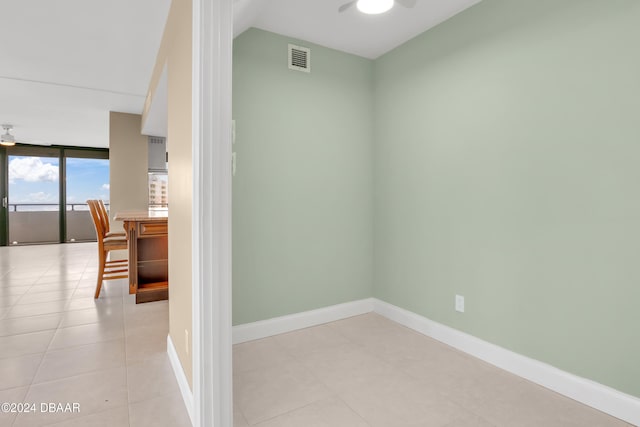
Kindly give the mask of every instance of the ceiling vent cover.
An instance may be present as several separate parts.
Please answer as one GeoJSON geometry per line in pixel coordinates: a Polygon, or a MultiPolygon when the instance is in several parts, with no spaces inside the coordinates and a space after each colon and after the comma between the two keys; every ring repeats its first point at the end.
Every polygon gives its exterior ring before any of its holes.
{"type": "Polygon", "coordinates": [[[306,72],[310,72],[310,49],[290,44],[288,44],[288,68],[294,70],[306,72]]]}

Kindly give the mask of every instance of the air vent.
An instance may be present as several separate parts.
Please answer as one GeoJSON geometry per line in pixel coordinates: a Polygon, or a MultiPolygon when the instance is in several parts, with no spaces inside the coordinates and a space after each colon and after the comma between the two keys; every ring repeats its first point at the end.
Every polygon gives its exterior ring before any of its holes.
{"type": "Polygon", "coordinates": [[[158,144],[165,144],[166,138],[157,136],[148,136],[148,141],[149,143],[158,144]]]}
{"type": "Polygon", "coordinates": [[[167,169],[166,138],[157,136],[148,136],[148,167],[149,171],[159,172],[168,170],[167,169]]]}
{"type": "Polygon", "coordinates": [[[289,43],[288,48],[288,68],[294,70],[306,72],[310,72],[310,49],[308,48],[293,45],[289,43]]]}

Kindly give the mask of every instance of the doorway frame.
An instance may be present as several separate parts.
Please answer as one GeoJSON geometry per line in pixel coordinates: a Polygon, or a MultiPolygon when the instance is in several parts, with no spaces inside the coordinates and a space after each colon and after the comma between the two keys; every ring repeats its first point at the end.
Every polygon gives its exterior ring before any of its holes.
{"type": "Polygon", "coordinates": [[[0,246],[8,246],[8,240],[8,185],[7,181],[8,171],[8,158],[5,146],[0,146],[0,246]]]}
{"type": "Polygon", "coordinates": [[[192,157],[193,191],[192,232],[192,278],[193,412],[193,427],[227,427],[233,425],[232,356],[232,290],[231,286],[232,228],[231,205],[232,201],[231,144],[232,92],[232,58],[233,24],[232,0],[193,0],[192,90],[192,157]]]}

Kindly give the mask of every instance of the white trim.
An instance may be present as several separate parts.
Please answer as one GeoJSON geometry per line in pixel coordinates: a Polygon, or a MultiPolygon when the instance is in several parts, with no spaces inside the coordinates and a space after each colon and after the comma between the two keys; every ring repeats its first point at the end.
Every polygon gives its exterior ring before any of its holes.
{"type": "Polygon", "coordinates": [[[192,144],[193,192],[192,233],[192,319],[194,427],[227,427],[233,425],[231,313],[231,178],[232,31],[233,27],[232,0],[194,0],[193,4],[192,91],[192,144]]]}
{"type": "Polygon", "coordinates": [[[635,425],[640,425],[640,399],[621,392],[601,384],[569,373],[544,363],[516,353],[436,322],[414,313],[377,299],[373,299],[374,311],[379,314],[418,332],[442,342],[514,374],[620,419],[635,425]]]}
{"type": "Polygon", "coordinates": [[[189,416],[193,426],[193,395],[183,369],[170,335],[167,335],[167,351],[169,359],[181,393],[189,416]]]}
{"type": "Polygon", "coordinates": [[[236,326],[233,327],[233,343],[235,344],[267,337],[297,330],[330,322],[354,316],[371,312],[373,309],[373,298],[366,299],[349,302],[304,312],[236,326]]]}

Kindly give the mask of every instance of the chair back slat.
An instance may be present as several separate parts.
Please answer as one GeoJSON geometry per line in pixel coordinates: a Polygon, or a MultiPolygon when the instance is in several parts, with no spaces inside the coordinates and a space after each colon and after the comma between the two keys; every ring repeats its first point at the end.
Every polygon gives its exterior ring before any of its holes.
{"type": "Polygon", "coordinates": [[[104,237],[106,233],[103,226],[103,221],[100,214],[98,206],[97,200],[87,200],[87,204],[88,204],[96,232],[98,242],[100,243],[104,237]]]}
{"type": "Polygon", "coordinates": [[[98,198],[97,203],[97,204],[99,212],[102,222],[103,228],[105,235],[109,233],[110,231],[110,223],[108,213],[105,205],[103,200],[98,198]]]}

